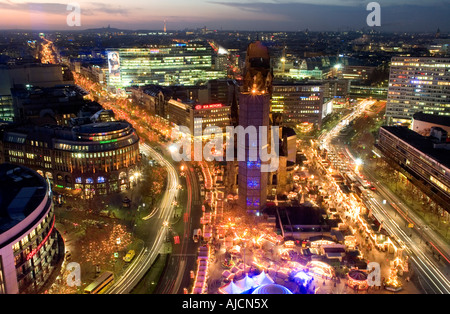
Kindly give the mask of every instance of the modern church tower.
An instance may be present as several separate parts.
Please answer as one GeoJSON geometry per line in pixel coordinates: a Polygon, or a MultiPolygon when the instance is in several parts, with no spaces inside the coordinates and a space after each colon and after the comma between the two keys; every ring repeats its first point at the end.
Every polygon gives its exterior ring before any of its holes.
{"type": "Polygon", "coordinates": [[[272,79],[273,77],[268,49],[260,41],[256,41],[248,46],[244,73],[244,83],[239,98],[239,125],[245,129],[254,125],[258,134],[258,138],[256,142],[250,142],[248,134],[244,142],[238,140],[237,147],[245,151],[245,161],[239,161],[238,183],[239,201],[239,206],[245,209],[249,212],[255,212],[265,206],[267,199],[267,191],[268,173],[260,171],[262,165],[259,153],[259,149],[261,136],[259,126],[265,126],[268,133],[267,138],[270,144],[269,128],[270,124],[269,110],[270,112],[270,101],[272,90],[272,79]],[[257,161],[250,161],[249,157],[252,153],[256,153],[257,161]]]}

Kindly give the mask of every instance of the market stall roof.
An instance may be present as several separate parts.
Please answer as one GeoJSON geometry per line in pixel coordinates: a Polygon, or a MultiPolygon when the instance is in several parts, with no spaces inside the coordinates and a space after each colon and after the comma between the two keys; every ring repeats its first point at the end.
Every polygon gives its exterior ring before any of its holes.
{"type": "Polygon", "coordinates": [[[242,291],[246,291],[251,289],[255,287],[256,286],[255,281],[246,274],[244,278],[235,282],[235,283],[242,291]]]}
{"type": "Polygon", "coordinates": [[[333,238],[328,236],[320,235],[318,236],[314,236],[309,238],[309,241],[312,242],[323,240],[334,242],[333,238]]]}
{"type": "Polygon", "coordinates": [[[329,259],[338,259],[342,258],[344,254],[340,253],[326,253],[326,257],[329,259]]]}
{"type": "Polygon", "coordinates": [[[344,256],[346,252],[345,248],[339,247],[325,247],[323,249],[326,255],[330,257],[339,257],[344,256]]]}
{"type": "Polygon", "coordinates": [[[296,279],[298,279],[302,281],[303,282],[307,282],[314,279],[312,276],[302,271],[300,271],[293,277],[296,279]]]}
{"type": "Polygon", "coordinates": [[[331,235],[336,237],[337,241],[341,242],[345,241],[345,239],[342,233],[343,232],[341,232],[337,230],[332,229],[331,231],[331,235]]]}
{"type": "Polygon", "coordinates": [[[234,282],[230,282],[230,283],[223,287],[219,288],[219,292],[223,294],[240,294],[243,292],[242,289],[237,286],[234,282]]]}
{"type": "Polygon", "coordinates": [[[231,275],[231,272],[227,270],[225,270],[222,274],[222,276],[226,278],[230,275],[231,275]]]}
{"type": "Polygon", "coordinates": [[[256,284],[261,285],[269,284],[273,284],[274,282],[274,281],[271,277],[266,274],[267,273],[263,271],[258,275],[257,275],[252,278],[256,284]]]}

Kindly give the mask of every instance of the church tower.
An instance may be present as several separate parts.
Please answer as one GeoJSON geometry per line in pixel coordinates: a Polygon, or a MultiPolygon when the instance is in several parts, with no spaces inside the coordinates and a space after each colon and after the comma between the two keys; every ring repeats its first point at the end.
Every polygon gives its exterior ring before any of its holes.
{"type": "Polygon", "coordinates": [[[245,151],[245,161],[239,161],[238,184],[239,206],[247,210],[247,212],[256,212],[265,206],[267,199],[267,191],[268,173],[262,172],[261,167],[264,163],[261,162],[259,151],[261,144],[260,126],[264,126],[268,133],[266,138],[270,140],[270,102],[272,91],[272,85],[273,73],[271,67],[270,57],[268,49],[259,40],[248,45],[244,73],[244,82],[239,97],[239,125],[246,129],[254,125],[258,134],[257,140],[252,142],[248,135],[245,141],[238,142],[238,149],[245,151]],[[256,156],[258,156],[256,161],[249,160],[252,153],[256,156]]]}

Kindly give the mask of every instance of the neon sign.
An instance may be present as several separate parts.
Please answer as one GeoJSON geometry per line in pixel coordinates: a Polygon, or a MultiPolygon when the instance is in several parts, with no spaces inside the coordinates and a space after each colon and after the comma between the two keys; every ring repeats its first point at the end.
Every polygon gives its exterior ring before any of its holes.
{"type": "Polygon", "coordinates": [[[31,259],[42,247],[45,244],[52,233],[55,223],[55,215],[53,218],[53,222],[51,227],[50,230],[47,235],[41,243],[27,255],[27,261],[31,259]]]}
{"type": "Polygon", "coordinates": [[[196,110],[207,109],[212,109],[219,108],[223,107],[223,104],[219,103],[215,104],[199,105],[198,104],[195,108],[196,110]]]}

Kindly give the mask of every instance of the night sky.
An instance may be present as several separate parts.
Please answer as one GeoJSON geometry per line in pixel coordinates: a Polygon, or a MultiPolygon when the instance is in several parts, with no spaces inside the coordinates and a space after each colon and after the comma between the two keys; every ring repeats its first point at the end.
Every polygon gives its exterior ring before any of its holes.
{"type": "MultiPolygon", "coordinates": [[[[312,31],[339,31],[367,29],[366,19],[369,12],[365,9],[370,0],[268,0],[264,1],[250,0],[168,0],[164,1],[146,0],[109,1],[99,0],[93,2],[84,0],[63,2],[31,1],[24,2],[18,1],[0,0],[0,29],[66,30],[71,29],[84,29],[111,26],[111,27],[135,30],[140,29],[162,30],[166,18],[168,30],[205,27],[219,30],[284,31],[295,31],[308,29],[312,31]],[[67,25],[66,18],[69,13],[66,5],[75,1],[81,6],[81,27],[71,27],[67,25]]],[[[435,32],[439,27],[444,34],[450,30],[450,0],[380,0],[381,10],[381,27],[375,27],[376,30],[391,32],[435,32]]]]}

